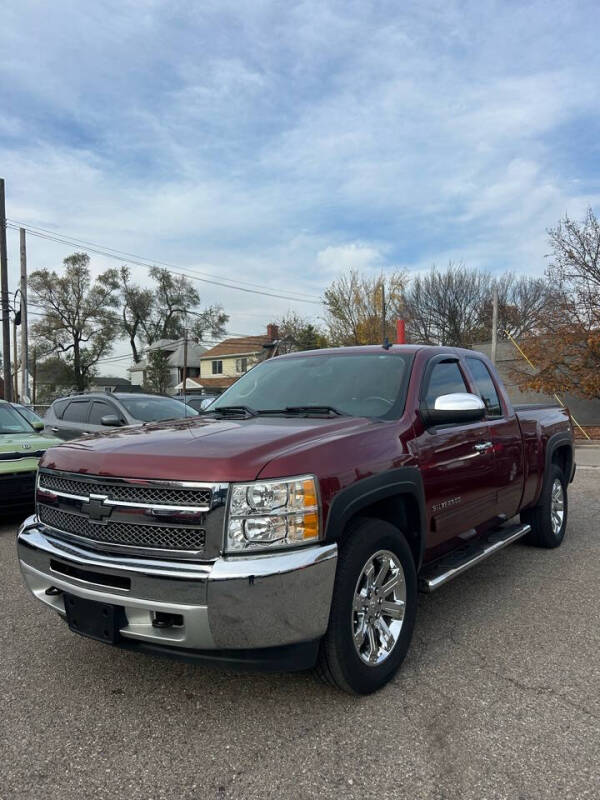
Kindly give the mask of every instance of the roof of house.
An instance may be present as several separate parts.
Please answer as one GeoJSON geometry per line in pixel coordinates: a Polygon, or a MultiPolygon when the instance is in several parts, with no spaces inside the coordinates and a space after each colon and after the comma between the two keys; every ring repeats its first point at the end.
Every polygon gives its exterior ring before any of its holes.
{"type": "Polygon", "coordinates": [[[235,383],[238,379],[238,377],[216,377],[214,378],[201,378],[202,387],[206,390],[211,389],[224,389],[229,387],[235,383]]]}
{"type": "MultiPolygon", "coordinates": [[[[188,340],[188,345],[187,362],[188,366],[197,366],[202,355],[206,352],[206,348],[199,344],[188,340]]],[[[168,358],[169,365],[177,367],[184,367],[184,343],[180,342],[168,358]]]]}
{"type": "Polygon", "coordinates": [[[122,377],[110,376],[97,376],[92,379],[91,384],[97,386],[131,386],[131,381],[127,379],[122,377]]]}
{"type": "Polygon", "coordinates": [[[202,360],[218,357],[248,355],[260,352],[265,348],[273,345],[273,341],[265,335],[231,338],[227,339],[204,352],[201,357],[202,360]]]}

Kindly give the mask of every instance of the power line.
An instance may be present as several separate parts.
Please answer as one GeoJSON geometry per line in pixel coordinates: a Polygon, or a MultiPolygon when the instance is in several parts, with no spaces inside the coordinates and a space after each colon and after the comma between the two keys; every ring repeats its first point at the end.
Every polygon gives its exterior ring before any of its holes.
{"type": "Polygon", "coordinates": [[[86,249],[97,254],[122,262],[124,260],[130,263],[150,269],[157,266],[167,267],[175,274],[220,287],[274,298],[317,305],[321,305],[321,299],[310,299],[308,295],[303,297],[292,294],[282,294],[270,291],[264,291],[254,288],[247,288],[232,282],[224,284],[223,280],[231,281],[231,279],[225,279],[217,280],[205,277],[200,273],[187,267],[183,267],[166,262],[143,260],[143,257],[115,250],[91,243],[86,245],[84,241],[70,237],[60,236],[42,229],[27,227],[22,223],[12,220],[7,223],[7,227],[16,230],[20,227],[24,227],[33,236],[42,239],[68,245],[69,247],[85,245],[86,249]]]}

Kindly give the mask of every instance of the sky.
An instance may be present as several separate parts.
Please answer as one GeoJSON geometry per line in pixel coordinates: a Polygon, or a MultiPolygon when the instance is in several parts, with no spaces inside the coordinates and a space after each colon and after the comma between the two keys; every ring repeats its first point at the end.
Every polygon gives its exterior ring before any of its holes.
{"type": "MultiPolygon", "coordinates": [[[[268,322],[292,310],[317,322],[323,312],[318,300],[327,284],[349,267],[376,272],[401,268],[411,273],[453,260],[494,272],[543,273],[548,247],[546,230],[565,214],[581,218],[589,205],[599,210],[600,174],[600,3],[574,0],[534,2],[338,0],[274,1],[97,0],[93,3],[22,1],[4,5],[0,33],[0,175],[6,179],[7,218],[156,261],[289,296],[301,294],[304,301],[272,298],[198,281],[204,304],[221,303],[230,317],[230,333],[260,334],[268,322]]],[[[28,268],[57,267],[76,248],[28,236],[28,268]]],[[[19,267],[18,232],[8,229],[10,285],[15,289],[19,267]]],[[[90,253],[94,274],[127,261],[90,253]]],[[[102,365],[101,373],[125,374],[126,359],[102,365]]],[[[146,266],[131,266],[136,281],[148,283],[146,266]]],[[[117,356],[128,352],[124,342],[113,350],[117,356]]]]}

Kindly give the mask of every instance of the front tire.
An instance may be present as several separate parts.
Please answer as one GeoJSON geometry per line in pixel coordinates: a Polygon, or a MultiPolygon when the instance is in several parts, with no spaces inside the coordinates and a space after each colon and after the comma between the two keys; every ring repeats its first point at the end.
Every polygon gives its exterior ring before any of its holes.
{"type": "Polygon", "coordinates": [[[550,466],[550,473],[544,484],[538,505],[522,513],[521,520],[531,525],[531,531],[524,539],[525,543],[544,548],[556,548],[562,543],[566,530],[568,511],[568,501],[566,479],[560,467],[555,463],[550,466]]]}
{"type": "Polygon", "coordinates": [[[367,694],[378,690],[392,678],[406,656],[412,636],[415,621],[417,597],[417,577],[412,553],[406,539],[399,530],[385,521],[373,519],[358,519],[347,532],[340,550],[328,630],[321,644],[316,671],[324,680],[345,691],[356,694],[367,694]]]}

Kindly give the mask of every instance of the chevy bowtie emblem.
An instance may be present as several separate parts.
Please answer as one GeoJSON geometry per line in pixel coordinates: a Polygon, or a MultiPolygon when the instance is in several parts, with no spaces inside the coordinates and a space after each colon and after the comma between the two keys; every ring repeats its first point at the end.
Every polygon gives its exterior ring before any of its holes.
{"type": "Polygon", "coordinates": [[[112,507],[105,504],[108,499],[107,495],[90,495],[89,500],[82,503],[81,510],[85,513],[87,513],[90,519],[96,521],[102,521],[112,513],[112,507]]]}

